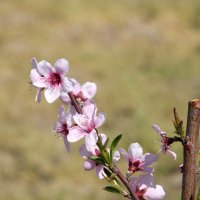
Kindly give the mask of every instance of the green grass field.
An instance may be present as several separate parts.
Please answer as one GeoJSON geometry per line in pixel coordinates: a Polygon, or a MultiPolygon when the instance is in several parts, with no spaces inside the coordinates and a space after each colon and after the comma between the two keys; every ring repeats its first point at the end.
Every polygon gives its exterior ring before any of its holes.
{"type": "MultiPolygon", "coordinates": [[[[34,56],[39,60],[45,59],[53,64],[57,59],[63,57],[68,59],[70,63],[70,69],[69,76],[77,79],[82,83],[89,81],[97,83],[98,91],[95,97],[99,110],[107,113],[107,121],[100,130],[113,138],[118,134],[123,133],[122,147],[127,148],[133,142],[139,142],[143,147],[145,152],[157,153],[160,147],[159,138],[151,128],[152,123],[157,123],[170,135],[174,130],[172,124],[172,110],[175,105],[183,119],[186,126],[187,102],[192,99],[200,97],[200,1],[185,1],[121,0],[115,1],[95,0],[91,1],[87,0],[37,0],[33,1],[23,0],[0,0],[0,53],[1,73],[0,86],[1,90],[0,101],[0,200],[69,200],[73,199],[90,200],[113,200],[124,198],[104,192],[101,188],[106,186],[107,182],[97,180],[94,172],[85,172],[82,167],[83,160],[78,156],[78,148],[82,142],[72,145],[72,154],[67,154],[62,140],[57,139],[52,132],[53,125],[57,119],[57,110],[60,103],[47,104],[44,98],[41,104],[34,103],[36,90],[29,87],[30,60],[34,56]]],[[[178,166],[182,161],[181,147],[178,143],[173,149],[177,152],[178,158],[175,162],[171,157],[159,155],[159,161],[155,166],[155,177],[157,184],[161,184],[166,190],[166,200],[180,200],[180,192],[181,176],[178,171],[178,166]]],[[[125,169],[124,162],[121,158],[120,165],[125,169]]]]}

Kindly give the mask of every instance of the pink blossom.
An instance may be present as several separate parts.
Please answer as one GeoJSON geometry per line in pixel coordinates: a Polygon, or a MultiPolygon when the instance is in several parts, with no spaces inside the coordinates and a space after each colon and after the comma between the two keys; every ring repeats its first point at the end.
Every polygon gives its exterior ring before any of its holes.
{"type": "Polygon", "coordinates": [[[135,177],[131,178],[130,183],[133,190],[139,199],[144,200],[160,200],[164,198],[165,196],[165,191],[164,191],[162,186],[158,185],[155,185],[153,182],[153,174],[144,174],[137,177],[135,177]]]}
{"type": "MultiPolygon", "coordinates": [[[[103,179],[106,175],[104,171],[104,168],[102,164],[99,164],[94,161],[89,159],[89,157],[94,156],[100,156],[100,151],[97,145],[93,146],[93,145],[91,146],[90,151],[88,149],[85,144],[81,146],[80,151],[80,155],[86,159],[83,164],[84,169],[87,171],[94,169],[96,169],[96,175],[97,175],[99,179],[103,179]]],[[[120,155],[118,151],[115,151],[114,154],[113,161],[115,162],[119,160],[120,159],[120,155]]],[[[107,140],[106,135],[102,134],[101,133],[99,137],[101,138],[102,144],[105,144],[106,138],[107,140]]],[[[107,149],[108,152],[111,150],[107,149]]]]}
{"type": "Polygon", "coordinates": [[[73,90],[72,84],[70,80],[66,77],[63,76],[68,72],[69,66],[68,62],[67,60],[63,58],[56,61],[55,66],[56,67],[52,67],[51,64],[44,60],[38,63],[34,57],[32,60],[32,67],[33,67],[30,74],[30,78],[33,85],[38,88],[38,91],[36,97],[36,101],[40,102],[41,98],[41,93],[44,88],[45,90],[44,94],[48,103],[51,103],[55,101],[60,95],[61,91],[69,92],[73,90]]]}
{"type": "Polygon", "coordinates": [[[149,165],[150,165],[157,160],[157,156],[154,154],[147,153],[143,155],[143,150],[139,143],[133,143],[129,146],[128,150],[128,154],[123,148],[120,148],[119,150],[126,159],[129,165],[128,170],[129,172],[133,173],[137,171],[148,172],[153,172],[153,168],[149,167],[149,165]]]}
{"type": "MultiPolygon", "coordinates": [[[[81,86],[75,79],[71,79],[71,80],[73,84],[73,88],[72,93],[80,104],[82,104],[87,100],[89,99],[90,100],[95,96],[97,88],[95,83],[87,82],[85,83],[81,86]]],[[[60,98],[64,103],[69,104],[71,101],[67,93],[65,92],[61,92],[60,98]]]]}
{"type": "Polygon", "coordinates": [[[152,126],[155,131],[161,136],[161,150],[163,154],[169,153],[174,159],[175,161],[176,159],[176,153],[172,151],[171,150],[171,145],[170,147],[171,141],[169,137],[167,137],[166,132],[162,131],[160,127],[158,125],[154,125],[152,126]]]}
{"type": "Polygon", "coordinates": [[[78,113],[73,116],[73,118],[76,124],[77,125],[69,129],[68,140],[71,142],[75,142],[85,137],[85,142],[87,148],[88,145],[88,147],[92,145],[96,145],[97,137],[98,139],[96,128],[97,128],[103,124],[105,120],[105,115],[106,114],[102,113],[97,114],[97,109],[96,104],[92,101],[87,101],[83,108],[82,107],[83,114],[78,114],[78,113]]]}
{"type": "Polygon", "coordinates": [[[72,116],[75,111],[74,110],[72,106],[68,112],[65,112],[64,106],[60,106],[58,113],[58,121],[55,123],[54,128],[54,132],[63,138],[64,142],[65,145],[68,152],[70,151],[70,146],[69,142],[67,138],[67,136],[69,132],[69,128],[73,126],[73,120],[72,116]]]}

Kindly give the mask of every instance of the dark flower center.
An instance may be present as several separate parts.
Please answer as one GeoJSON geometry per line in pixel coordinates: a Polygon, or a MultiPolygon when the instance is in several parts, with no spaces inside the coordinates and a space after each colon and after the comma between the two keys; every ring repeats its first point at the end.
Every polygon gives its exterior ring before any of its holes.
{"type": "Polygon", "coordinates": [[[61,82],[61,78],[60,74],[56,73],[52,73],[51,75],[50,73],[49,82],[51,86],[58,86],[61,82]]]}
{"type": "Polygon", "coordinates": [[[134,161],[134,162],[130,160],[129,161],[129,166],[128,170],[134,173],[135,172],[139,170],[140,170],[139,164],[140,166],[140,161],[138,160],[134,161]]]}

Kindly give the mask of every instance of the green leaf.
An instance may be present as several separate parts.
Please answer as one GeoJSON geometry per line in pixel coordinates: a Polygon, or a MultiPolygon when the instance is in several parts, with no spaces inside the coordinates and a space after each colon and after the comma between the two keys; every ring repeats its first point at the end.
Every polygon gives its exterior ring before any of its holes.
{"type": "Polygon", "coordinates": [[[200,200],[200,189],[199,187],[198,193],[196,199],[196,200],[200,200]]]}
{"type": "Polygon", "coordinates": [[[107,186],[103,188],[105,190],[109,192],[114,193],[121,194],[120,190],[112,186],[107,186]]]}
{"type": "Polygon", "coordinates": [[[104,164],[104,162],[101,157],[96,156],[92,156],[90,157],[89,158],[89,159],[94,161],[99,164],[104,164]]]}
{"type": "Polygon", "coordinates": [[[102,153],[102,159],[103,159],[105,163],[110,164],[110,156],[107,150],[104,149],[101,153],[102,153]]]}
{"type": "Polygon", "coordinates": [[[105,142],[103,146],[103,149],[106,149],[107,146],[109,141],[109,137],[108,137],[105,142]]]}
{"type": "Polygon", "coordinates": [[[184,121],[180,120],[180,118],[176,110],[176,108],[173,109],[174,116],[174,120],[172,120],[173,122],[173,124],[175,128],[175,133],[180,136],[183,137],[184,137],[183,122],[184,121]]]}
{"type": "Polygon", "coordinates": [[[106,168],[103,168],[105,174],[110,178],[110,177],[112,174],[112,172],[106,168]]]}
{"type": "Polygon", "coordinates": [[[112,142],[110,150],[110,163],[114,162],[113,161],[113,159],[114,153],[119,142],[122,137],[122,134],[121,134],[117,136],[112,142]]]}

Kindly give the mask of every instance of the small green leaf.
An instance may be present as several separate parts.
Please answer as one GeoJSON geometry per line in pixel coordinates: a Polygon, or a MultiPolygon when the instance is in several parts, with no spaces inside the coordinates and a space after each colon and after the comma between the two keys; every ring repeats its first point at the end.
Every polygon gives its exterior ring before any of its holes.
{"type": "Polygon", "coordinates": [[[119,142],[122,137],[122,134],[121,134],[117,136],[112,142],[110,150],[110,163],[114,162],[113,161],[113,159],[114,153],[119,142]]]}
{"type": "Polygon", "coordinates": [[[106,149],[107,146],[109,141],[109,137],[108,137],[103,145],[103,149],[106,149]]]}
{"type": "Polygon", "coordinates": [[[107,186],[103,188],[105,190],[109,192],[114,193],[121,194],[120,190],[112,186],[107,186]]]}
{"type": "Polygon", "coordinates": [[[196,200],[200,200],[200,188],[199,188],[196,200]]]}
{"type": "Polygon", "coordinates": [[[112,174],[113,173],[106,168],[103,168],[105,174],[110,178],[110,177],[112,174]]]}
{"type": "Polygon", "coordinates": [[[94,161],[99,164],[104,164],[104,162],[101,157],[96,156],[92,156],[90,157],[89,158],[89,159],[94,161]]]}
{"type": "Polygon", "coordinates": [[[102,159],[103,159],[105,163],[110,164],[110,156],[107,150],[104,149],[101,153],[102,153],[102,159]]]}

